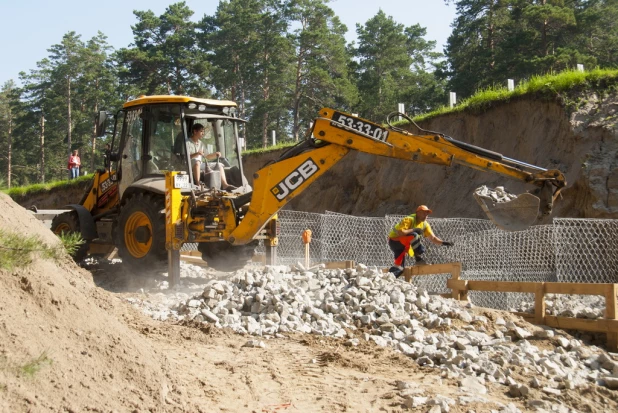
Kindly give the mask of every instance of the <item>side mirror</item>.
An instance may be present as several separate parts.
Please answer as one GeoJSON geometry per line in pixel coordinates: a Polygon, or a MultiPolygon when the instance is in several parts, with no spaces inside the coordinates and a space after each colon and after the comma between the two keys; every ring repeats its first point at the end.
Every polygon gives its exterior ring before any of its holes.
{"type": "Polygon", "coordinates": [[[102,137],[105,135],[107,126],[107,119],[108,121],[107,112],[105,111],[99,111],[97,114],[95,119],[96,123],[96,136],[98,137],[102,137]]]}

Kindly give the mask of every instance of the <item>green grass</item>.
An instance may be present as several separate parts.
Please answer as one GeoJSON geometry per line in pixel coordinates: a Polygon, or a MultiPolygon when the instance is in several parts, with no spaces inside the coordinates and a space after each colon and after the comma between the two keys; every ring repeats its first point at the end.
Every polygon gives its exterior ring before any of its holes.
{"type": "Polygon", "coordinates": [[[62,257],[64,253],[72,254],[84,242],[80,234],[74,233],[59,235],[62,243],[59,247],[51,247],[45,244],[36,236],[25,236],[18,234],[10,233],[0,229],[0,268],[10,270],[27,266],[31,264],[36,254],[46,259],[58,260],[62,257]]]}
{"type": "Polygon", "coordinates": [[[291,147],[297,144],[297,142],[285,142],[281,143],[278,143],[277,145],[266,147],[268,148],[253,148],[242,152],[242,156],[249,155],[262,154],[274,151],[291,147]]]}
{"type": "Polygon", "coordinates": [[[26,377],[31,378],[46,365],[51,365],[53,361],[48,357],[46,352],[44,352],[36,358],[28,362],[23,365],[19,366],[18,370],[20,374],[26,377]]]}
{"type": "MultiPolygon", "coordinates": [[[[53,364],[53,360],[48,356],[46,351],[43,351],[39,356],[21,365],[17,365],[9,362],[6,356],[0,356],[0,370],[2,370],[10,373],[28,378],[33,378],[44,366],[53,364]]],[[[6,385],[0,385],[0,390],[6,390],[6,385]]]]}
{"type": "Polygon", "coordinates": [[[15,199],[36,193],[45,192],[55,188],[66,188],[88,182],[93,179],[94,174],[88,174],[90,175],[81,176],[72,180],[66,180],[56,181],[44,184],[35,184],[2,190],[12,198],[15,199]]]}
{"type": "MultiPolygon", "coordinates": [[[[520,83],[512,92],[505,87],[492,87],[480,90],[472,96],[463,100],[452,108],[445,106],[431,112],[415,117],[414,121],[420,121],[445,114],[466,111],[480,111],[488,108],[498,102],[506,102],[519,97],[529,95],[544,96],[550,98],[562,97],[569,92],[584,87],[594,90],[601,89],[607,89],[607,85],[618,85],[618,70],[610,69],[596,69],[591,71],[583,72],[572,70],[562,72],[558,74],[551,74],[535,76],[528,80],[520,83]]],[[[402,121],[397,124],[406,123],[402,121]]]]}

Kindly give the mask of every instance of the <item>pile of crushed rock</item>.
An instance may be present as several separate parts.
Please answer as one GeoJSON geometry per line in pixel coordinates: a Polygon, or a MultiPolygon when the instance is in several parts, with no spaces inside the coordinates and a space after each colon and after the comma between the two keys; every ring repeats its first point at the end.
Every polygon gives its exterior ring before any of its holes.
{"type": "MultiPolygon", "coordinates": [[[[460,380],[460,385],[474,388],[475,394],[485,394],[487,382],[504,384],[513,397],[527,396],[533,388],[551,397],[592,383],[618,390],[618,363],[613,356],[595,347],[584,346],[580,340],[569,338],[557,331],[499,318],[492,320],[473,311],[472,305],[430,294],[375,268],[359,265],[354,269],[324,269],[322,265],[309,270],[278,266],[240,270],[227,280],[213,278],[207,281],[199,294],[190,296],[185,292],[176,294],[175,299],[147,307],[137,299],[131,300],[156,319],[173,321],[188,320],[212,324],[255,336],[275,336],[288,332],[300,332],[343,338],[347,346],[358,346],[363,339],[383,347],[389,347],[414,359],[419,365],[439,368],[443,377],[460,380]],[[549,340],[551,348],[540,349],[531,342],[538,340],[549,340]]],[[[427,401],[410,397],[410,408],[427,401]]],[[[247,346],[264,346],[260,340],[249,340],[247,346]]]]}

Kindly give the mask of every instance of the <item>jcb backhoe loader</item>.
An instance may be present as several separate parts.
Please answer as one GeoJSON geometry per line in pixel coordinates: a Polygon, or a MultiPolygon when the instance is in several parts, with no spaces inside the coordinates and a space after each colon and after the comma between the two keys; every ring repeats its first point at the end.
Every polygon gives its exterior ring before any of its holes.
{"type": "MultiPolygon", "coordinates": [[[[532,224],[538,215],[550,213],[555,198],[567,182],[559,170],[547,170],[507,158],[497,153],[464,143],[435,132],[418,135],[390,125],[384,126],[332,109],[322,109],[304,140],[253,174],[253,189],[244,177],[239,147],[238,126],[243,121],[236,116],[236,103],[179,96],[150,96],[128,101],[116,115],[112,136],[112,146],[106,169],[96,172],[91,188],[80,203],[68,206],[71,210],[56,217],[51,227],[56,232],[79,231],[87,242],[79,254],[103,252],[116,246],[124,263],[142,269],[160,265],[169,250],[178,250],[183,243],[197,243],[204,259],[211,267],[229,270],[243,266],[252,254],[257,240],[264,239],[268,257],[274,260],[277,242],[276,213],[352,150],[415,162],[450,166],[457,163],[481,170],[493,172],[535,185],[539,188],[538,196],[525,194],[511,203],[498,205],[482,202],[483,208],[497,224],[506,229],[521,229],[532,224]],[[208,131],[204,140],[208,153],[222,152],[227,182],[239,188],[231,192],[220,190],[217,168],[201,177],[209,184],[196,186],[186,142],[195,123],[202,123],[208,131]],[[522,225],[522,214],[527,221],[522,225]]],[[[103,111],[98,115],[100,136],[104,136],[106,115],[103,111]]]]}

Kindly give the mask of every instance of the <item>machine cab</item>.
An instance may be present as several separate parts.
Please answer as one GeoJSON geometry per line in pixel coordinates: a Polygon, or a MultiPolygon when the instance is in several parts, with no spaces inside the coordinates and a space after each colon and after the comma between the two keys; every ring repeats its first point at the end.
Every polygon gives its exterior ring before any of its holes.
{"type": "MultiPolygon", "coordinates": [[[[204,125],[204,134],[201,140],[205,154],[221,152],[220,160],[228,183],[239,188],[236,192],[243,193],[251,191],[243,172],[238,136],[239,124],[244,121],[236,117],[236,106],[235,102],[194,98],[183,96],[143,96],[126,103],[116,118],[115,134],[111,152],[119,154],[111,158],[116,160],[115,168],[119,183],[120,196],[133,187],[138,187],[164,193],[164,173],[170,170],[184,172],[189,175],[191,184],[196,182],[191,165],[191,145],[187,145],[194,124],[204,125]]],[[[202,165],[202,181],[209,168],[205,161],[202,165]]]]}

